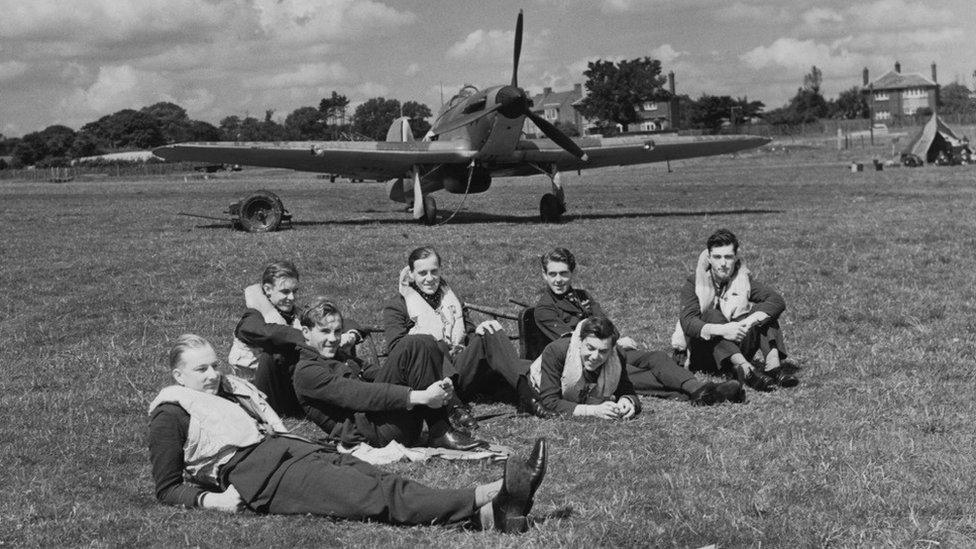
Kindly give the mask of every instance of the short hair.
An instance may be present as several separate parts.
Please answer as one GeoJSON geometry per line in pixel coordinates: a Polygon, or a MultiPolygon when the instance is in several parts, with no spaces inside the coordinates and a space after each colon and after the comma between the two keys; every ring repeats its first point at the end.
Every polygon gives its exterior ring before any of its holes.
{"type": "Polygon", "coordinates": [[[205,339],[197,334],[187,333],[179,336],[175,341],[169,352],[169,365],[171,369],[175,369],[181,365],[183,354],[189,350],[213,346],[205,339]]]}
{"type": "Polygon", "coordinates": [[[261,280],[262,284],[268,284],[274,286],[276,280],[287,278],[299,280],[299,274],[297,268],[292,262],[286,260],[274,261],[266,267],[263,273],[261,280]]]}
{"type": "Polygon", "coordinates": [[[315,296],[303,311],[299,317],[299,321],[302,326],[310,328],[314,327],[319,324],[327,317],[333,315],[337,316],[341,319],[342,315],[337,305],[329,299],[323,296],[315,296]]]}
{"type": "Polygon", "coordinates": [[[576,261],[574,256],[568,249],[560,247],[556,247],[540,256],[540,262],[544,272],[546,270],[549,262],[558,262],[565,263],[569,268],[570,272],[574,272],[576,267],[576,261]]]}
{"type": "Polygon", "coordinates": [[[737,254],[739,246],[739,242],[736,236],[730,231],[724,228],[716,231],[707,238],[706,247],[709,252],[716,247],[720,247],[729,245],[733,245],[733,251],[737,254]]]}
{"type": "Polygon", "coordinates": [[[582,321],[580,329],[580,340],[593,336],[602,339],[610,338],[613,345],[615,345],[619,337],[619,332],[613,323],[606,316],[593,316],[587,318],[582,321]]]}
{"type": "Polygon", "coordinates": [[[422,246],[411,251],[408,257],[408,267],[412,272],[414,269],[414,263],[419,260],[425,259],[431,256],[436,257],[439,265],[441,262],[441,258],[437,251],[431,246],[422,246]]]}

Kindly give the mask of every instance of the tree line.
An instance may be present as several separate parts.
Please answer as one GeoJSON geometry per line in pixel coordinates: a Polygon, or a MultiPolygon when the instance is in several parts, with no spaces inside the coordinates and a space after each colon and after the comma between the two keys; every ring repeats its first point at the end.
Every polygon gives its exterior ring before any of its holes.
{"type": "MultiPolygon", "coordinates": [[[[66,165],[70,159],[126,150],[143,150],[170,143],[189,141],[384,140],[391,121],[400,116],[407,116],[415,138],[421,138],[430,128],[431,109],[423,103],[378,97],[367,100],[348,113],[349,99],[334,91],[315,106],[299,107],[285,117],[282,124],[274,120],[275,110],[266,110],[263,118],[227,116],[217,126],[190,118],[182,107],[169,102],[160,102],[138,110],[124,109],[84,125],[77,131],[62,125],[54,125],[20,138],[0,138],[0,156],[12,155],[12,167],[66,165]]],[[[821,91],[822,71],[814,65],[791,100],[781,107],[765,111],[765,103],[746,98],[703,94],[697,99],[678,94],[679,128],[714,133],[724,128],[761,120],[774,125],[799,125],[823,119],[864,119],[870,116],[866,94],[857,85],[842,92],[834,99],[827,100],[821,91]]],[[[597,123],[603,133],[614,133],[617,123],[626,130],[641,119],[639,113],[645,103],[672,100],[659,60],[644,57],[616,62],[601,60],[590,62],[584,74],[586,94],[577,107],[581,114],[597,123]]],[[[941,86],[938,110],[947,114],[976,112],[976,103],[967,87],[956,82],[941,86]]],[[[577,135],[575,128],[564,128],[571,135],[577,135]]],[[[0,169],[8,166],[0,158],[0,169]]]]}

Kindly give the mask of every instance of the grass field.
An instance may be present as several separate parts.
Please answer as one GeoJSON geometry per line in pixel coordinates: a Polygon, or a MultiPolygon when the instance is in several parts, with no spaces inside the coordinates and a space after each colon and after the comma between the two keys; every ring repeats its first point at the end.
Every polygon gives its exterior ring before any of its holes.
{"type": "MultiPolygon", "coordinates": [[[[10,181],[0,184],[2,274],[0,436],[0,546],[89,546],[689,546],[976,546],[976,403],[976,226],[976,171],[973,167],[901,169],[851,174],[841,153],[813,152],[676,162],[673,173],[658,165],[566,175],[569,221],[556,226],[536,223],[539,196],[549,187],[545,178],[496,181],[490,193],[470,197],[454,223],[438,228],[419,227],[387,200],[383,185],[332,184],[304,173],[248,171],[205,181],[172,177],[138,180],[77,181],[63,185],[10,181]],[[644,414],[633,422],[557,421],[502,417],[483,422],[481,436],[523,449],[542,434],[551,440],[550,470],[533,510],[540,522],[524,537],[433,527],[404,528],[303,517],[236,516],[161,506],[153,497],[145,438],[148,402],[170,379],[163,362],[168,341],[186,330],[201,333],[225,354],[242,307],[240,292],[271,258],[291,258],[300,266],[306,298],[319,292],[339,299],[350,317],[378,324],[381,304],[395,292],[395,277],[411,247],[433,243],[444,255],[445,275],[467,300],[504,308],[509,298],[533,301],[541,285],[536,256],[554,244],[571,248],[580,260],[580,285],[593,291],[623,332],[650,348],[665,348],[677,312],[677,290],[711,230],[730,227],[744,243],[742,254],[755,273],[781,290],[789,305],[783,320],[789,346],[804,367],[802,385],[793,391],[750,395],[748,405],[705,408],[647,399],[644,414]],[[298,221],[292,231],[263,235],[236,233],[220,223],[174,215],[180,211],[215,215],[245,189],[277,189],[298,221]]],[[[500,466],[436,462],[390,468],[439,486],[467,486],[498,477],[500,466]]],[[[441,211],[451,211],[461,197],[438,195],[441,211]]],[[[477,412],[506,411],[506,406],[480,405],[477,412]]]]}

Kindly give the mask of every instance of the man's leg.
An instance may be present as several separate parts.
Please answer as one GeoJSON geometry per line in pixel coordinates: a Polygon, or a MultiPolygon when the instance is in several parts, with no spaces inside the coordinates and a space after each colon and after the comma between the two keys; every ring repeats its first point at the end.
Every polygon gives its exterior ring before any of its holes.
{"type": "Polygon", "coordinates": [[[286,364],[280,355],[261,352],[256,355],[258,363],[252,383],[266,395],[268,403],[279,415],[287,417],[304,417],[304,412],[296,396],[292,381],[291,370],[292,365],[286,364]]]}
{"type": "Polygon", "coordinates": [[[456,356],[454,362],[459,374],[458,390],[464,399],[480,393],[492,393],[492,388],[479,386],[479,381],[486,378],[485,374],[491,372],[505,381],[509,388],[514,389],[518,386],[520,376],[524,376],[528,373],[531,362],[520,358],[503,329],[494,333],[481,335],[473,334],[469,337],[467,346],[456,356]]]}
{"type": "Polygon", "coordinates": [[[661,351],[648,351],[636,349],[624,351],[628,375],[638,393],[665,398],[682,395],[691,395],[703,387],[705,383],[699,380],[689,371],[680,367],[665,353],[661,351]]]}
{"type": "Polygon", "coordinates": [[[278,514],[312,514],[356,520],[371,520],[407,525],[456,523],[469,519],[475,512],[475,491],[471,489],[435,489],[380,470],[352,456],[321,452],[317,452],[292,462],[283,473],[267,512],[278,514]]]}

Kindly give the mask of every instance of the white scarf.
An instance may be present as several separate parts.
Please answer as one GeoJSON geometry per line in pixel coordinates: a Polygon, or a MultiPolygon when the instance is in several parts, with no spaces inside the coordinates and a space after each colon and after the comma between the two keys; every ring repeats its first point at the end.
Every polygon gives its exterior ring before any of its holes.
{"type": "MultiPolygon", "coordinates": [[[[717,304],[724,316],[730,320],[751,312],[752,306],[748,299],[751,289],[749,278],[749,271],[740,259],[734,275],[722,294],[717,296],[708,259],[709,253],[706,248],[699,256],[695,272],[695,291],[699,302],[700,312],[704,312],[717,304]]],[[[687,350],[687,339],[682,329],[679,318],[671,338],[672,347],[679,350],[687,350]]]]}
{"type": "Polygon", "coordinates": [[[278,416],[266,401],[263,394],[250,383],[234,376],[224,375],[221,381],[222,389],[240,398],[237,402],[219,396],[176,385],[165,387],[149,406],[149,414],[162,403],[175,403],[182,407],[191,417],[184,449],[184,466],[189,477],[203,484],[218,485],[219,468],[230,460],[239,449],[260,443],[268,430],[285,434],[287,430],[278,416]],[[245,407],[260,418],[260,422],[246,411],[245,407]]]}
{"type": "MultiPolygon", "coordinates": [[[[250,346],[235,337],[228,355],[228,362],[234,369],[234,374],[244,379],[249,380],[253,378],[258,365],[257,355],[262,349],[250,346]]],[[[269,308],[262,308],[261,312],[265,322],[268,324],[289,325],[289,324],[277,309],[269,303],[269,308]]],[[[302,329],[297,314],[290,325],[290,326],[297,329],[302,329]]]]}
{"type": "MultiPolygon", "coordinates": [[[[561,377],[561,385],[562,397],[566,400],[579,403],[580,392],[585,386],[581,353],[582,341],[580,336],[581,328],[584,322],[580,322],[573,331],[567,352],[561,377]]],[[[601,368],[593,394],[605,398],[610,397],[617,391],[622,369],[618,354],[614,345],[607,360],[601,368]]],[[[542,356],[540,356],[530,366],[530,382],[537,392],[541,387],[542,356]]]]}
{"type": "Polygon", "coordinates": [[[442,294],[440,305],[436,310],[410,285],[411,280],[409,267],[405,267],[400,274],[398,288],[405,301],[408,315],[415,325],[409,330],[409,334],[425,334],[433,336],[436,340],[445,342],[452,346],[463,344],[465,336],[465,328],[462,304],[443,278],[440,283],[442,294]]]}

